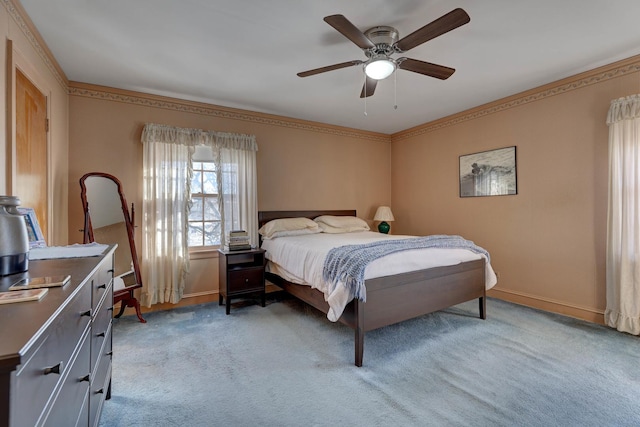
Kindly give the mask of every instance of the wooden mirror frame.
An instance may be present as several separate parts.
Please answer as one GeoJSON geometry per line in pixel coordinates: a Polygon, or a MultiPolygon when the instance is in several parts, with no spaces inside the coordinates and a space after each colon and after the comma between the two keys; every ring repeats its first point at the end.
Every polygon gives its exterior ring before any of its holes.
{"type": "Polygon", "coordinates": [[[121,206],[128,239],[131,258],[136,283],[128,286],[122,289],[114,290],[113,295],[113,304],[121,302],[120,310],[115,317],[118,318],[122,315],[126,307],[130,307],[135,308],[137,316],[141,323],[146,323],[141,314],[140,305],[137,299],[134,295],[134,290],[142,287],[142,280],[134,237],[134,225],[135,211],[133,203],[131,205],[131,212],[129,212],[128,205],[122,189],[121,182],[115,176],[101,172],[90,172],[80,177],[81,197],[84,214],[83,243],[90,243],[95,241],[90,212],[90,208],[87,198],[87,190],[85,182],[87,178],[96,177],[100,177],[108,179],[112,181],[116,184],[118,194],[121,202],[121,206]]]}

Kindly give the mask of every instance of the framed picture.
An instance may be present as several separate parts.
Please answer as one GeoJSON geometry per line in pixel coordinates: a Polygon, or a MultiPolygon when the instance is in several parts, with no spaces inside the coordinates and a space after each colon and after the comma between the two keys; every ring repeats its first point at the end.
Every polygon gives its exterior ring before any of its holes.
{"type": "Polygon", "coordinates": [[[17,207],[18,211],[23,214],[26,223],[29,240],[30,249],[44,247],[46,247],[46,242],[38,222],[34,208],[27,208],[17,207]]]}
{"type": "Polygon", "coordinates": [[[517,195],[516,151],[516,146],[459,156],[459,165],[460,197],[496,196],[501,195],[517,195]]]}

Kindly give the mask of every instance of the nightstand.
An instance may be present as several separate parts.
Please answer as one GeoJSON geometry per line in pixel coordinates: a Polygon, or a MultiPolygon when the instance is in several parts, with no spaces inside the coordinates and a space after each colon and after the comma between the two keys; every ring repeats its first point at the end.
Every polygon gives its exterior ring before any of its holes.
{"type": "Polygon", "coordinates": [[[254,293],[261,293],[261,307],[265,306],[265,249],[256,249],[237,251],[231,251],[219,249],[219,305],[222,305],[224,299],[226,302],[226,314],[230,315],[230,300],[233,298],[254,293]]]}

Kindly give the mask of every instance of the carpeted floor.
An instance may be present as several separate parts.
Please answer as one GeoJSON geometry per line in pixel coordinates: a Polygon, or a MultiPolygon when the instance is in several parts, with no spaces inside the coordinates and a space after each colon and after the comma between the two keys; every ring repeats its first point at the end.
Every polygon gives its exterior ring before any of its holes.
{"type": "Polygon", "coordinates": [[[134,316],[115,319],[112,396],[103,409],[101,426],[505,426],[640,426],[640,339],[608,328],[492,299],[487,302],[487,321],[477,318],[477,300],[366,334],[363,368],[353,366],[353,331],[344,326],[329,322],[322,314],[296,300],[271,297],[265,309],[251,302],[234,303],[229,317],[217,303],[146,314],[147,324],[138,323],[134,316]]]}

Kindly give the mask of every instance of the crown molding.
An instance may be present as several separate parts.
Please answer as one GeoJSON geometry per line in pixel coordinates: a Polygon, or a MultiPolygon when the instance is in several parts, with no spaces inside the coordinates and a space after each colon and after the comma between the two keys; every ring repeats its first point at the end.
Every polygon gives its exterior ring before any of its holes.
{"type": "Polygon", "coordinates": [[[68,91],[68,80],[65,74],[46,44],[37,29],[20,3],[16,0],[1,0],[8,13],[20,30],[25,36],[45,65],[64,90],[68,91]]]}
{"type": "Polygon", "coordinates": [[[553,96],[565,93],[626,75],[640,71],[640,55],[610,64],[551,83],[532,89],[489,103],[434,121],[390,135],[393,143],[450,126],[513,108],[553,96]]]}
{"type": "Polygon", "coordinates": [[[118,102],[147,107],[164,109],[187,113],[210,116],[219,118],[249,122],[264,125],[275,126],[345,137],[364,139],[371,141],[391,143],[391,136],[386,134],[371,132],[308,121],[267,114],[197,102],[124,90],[77,82],[69,82],[69,95],[118,102]]]}

